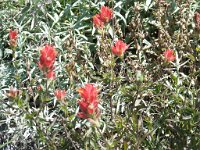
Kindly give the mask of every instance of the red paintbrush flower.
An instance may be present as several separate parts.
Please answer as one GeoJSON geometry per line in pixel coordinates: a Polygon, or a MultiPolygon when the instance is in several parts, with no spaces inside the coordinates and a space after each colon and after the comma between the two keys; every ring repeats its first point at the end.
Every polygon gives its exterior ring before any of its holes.
{"type": "Polygon", "coordinates": [[[122,41],[120,40],[119,40],[114,44],[116,45],[112,46],[112,50],[113,54],[114,54],[120,57],[124,55],[124,52],[128,49],[129,45],[128,45],[122,41]]]}
{"type": "Polygon", "coordinates": [[[16,40],[17,39],[17,35],[18,35],[17,31],[15,30],[10,29],[9,36],[10,40],[16,40]]]}
{"type": "Polygon", "coordinates": [[[98,91],[96,87],[92,84],[86,84],[84,88],[79,88],[79,90],[78,91],[81,97],[89,102],[91,102],[97,99],[98,93],[98,91]]]}
{"type": "Polygon", "coordinates": [[[17,34],[18,36],[17,30],[14,30],[10,29],[9,34],[9,42],[11,46],[16,47],[17,45],[17,34]]]}
{"type": "Polygon", "coordinates": [[[54,49],[55,48],[49,45],[45,45],[44,47],[40,52],[40,60],[38,64],[40,69],[44,71],[51,70],[53,69],[53,67],[57,54],[56,50],[54,49]]]}
{"type": "Polygon", "coordinates": [[[174,61],[176,59],[176,55],[175,57],[173,50],[169,49],[165,51],[163,55],[164,55],[166,61],[171,62],[169,61],[174,61]]]}
{"type": "Polygon", "coordinates": [[[103,28],[104,27],[104,23],[101,19],[99,14],[95,14],[97,15],[93,16],[93,23],[95,27],[99,28],[103,28]]]}
{"type": "Polygon", "coordinates": [[[112,17],[113,16],[113,12],[112,11],[109,7],[103,6],[102,5],[100,13],[95,15],[94,17],[93,15],[93,23],[96,28],[102,28],[104,27],[104,23],[108,23],[112,17]]]}
{"type": "Polygon", "coordinates": [[[56,95],[57,100],[64,100],[66,93],[66,91],[64,90],[56,89],[54,93],[55,97],[56,95]]]}
{"type": "Polygon", "coordinates": [[[81,97],[81,98],[78,103],[79,103],[80,108],[81,112],[78,113],[78,116],[81,118],[89,119],[91,122],[91,118],[94,121],[95,120],[99,117],[100,113],[99,108],[98,110],[98,105],[99,101],[97,95],[98,97],[98,91],[96,87],[92,84],[86,84],[85,87],[79,89],[78,91],[81,97]]]}
{"type": "Polygon", "coordinates": [[[55,60],[57,55],[57,51],[54,49],[55,48],[49,45],[45,45],[41,51],[40,52],[40,61],[38,63],[39,68],[43,71],[44,75],[49,79],[54,80],[55,78],[55,72],[53,71],[54,67],[55,60]]]}
{"type": "Polygon", "coordinates": [[[100,13],[100,17],[103,22],[108,23],[112,17],[113,13],[111,9],[110,8],[106,6],[102,6],[101,9],[100,13]]]}
{"type": "Polygon", "coordinates": [[[51,71],[47,72],[46,76],[48,79],[55,80],[56,76],[55,77],[55,72],[53,70],[49,70],[51,71]]]}

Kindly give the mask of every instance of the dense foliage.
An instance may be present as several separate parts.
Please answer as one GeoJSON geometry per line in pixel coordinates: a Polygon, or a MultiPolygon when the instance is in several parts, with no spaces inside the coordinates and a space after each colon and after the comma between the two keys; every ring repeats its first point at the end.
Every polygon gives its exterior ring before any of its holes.
{"type": "Polygon", "coordinates": [[[200,146],[200,60],[200,45],[199,41],[200,25],[200,10],[198,1],[191,0],[69,0],[5,0],[0,2],[0,116],[0,149],[60,149],[122,149],[126,150],[141,149],[190,149],[197,150],[200,146]]]}

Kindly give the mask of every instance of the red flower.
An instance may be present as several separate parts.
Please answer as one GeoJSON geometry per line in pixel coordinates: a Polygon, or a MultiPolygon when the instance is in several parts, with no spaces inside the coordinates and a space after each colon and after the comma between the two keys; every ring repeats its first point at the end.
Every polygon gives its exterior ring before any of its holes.
{"type": "Polygon", "coordinates": [[[95,27],[99,28],[103,28],[104,27],[104,23],[101,19],[99,14],[95,14],[97,15],[93,16],[93,23],[95,27]]]}
{"type": "Polygon", "coordinates": [[[106,23],[109,22],[112,17],[113,13],[112,11],[109,7],[103,6],[101,8],[100,17],[102,21],[106,23]]]}
{"type": "Polygon", "coordinates": [[[57,54],[56,50],[54,49],[55,48],[49,45],[45,45],[41,51],[40,52],[40,61],[38,63],[39,68],[41,69],[46,77],[52,80],[56,79],[55,78],[55,72],[53,71],[54,67],[54,64],[57,54]]]}
{"type": "Polygon", "coordinates": [[[98,105],[99,101],[97,97],[98,95],[98,91],[96,87],[92,84],[86,84],[84,88],[80,88],[78,91],[81,97],[80,101],[79,99],[79,104],[81,112],[78,113],[78,116],[81,118],[86,118],[84,119],[92,118],[97,119],[100,114],[100,113],[98,109],[98,105]]]}
{"type": "Polygon", "coordinates": [[[55,80],[56,76],[55,77],[55,72],[53,70],[49,70],[51,71],[47,72],[46,76],[48,79],[55,80]]]}
{"type": "Polygon", "coordinates": [[[104,27],[104,23],[108,23],[112,17],[113,13],[112,11],[109,7],[103,6],[101,7],[101,11],[100,13],[95,15],[94,17],[93,15],[93,22],[94,26],[98,28],[102,28],[104,27]]]}
{"type": "Polygon", "coordinates": [[[16,40],[17,38],[17,32],[18,31],[14,30],[11,29],[9,33],[9,36],[10,40],[16,40]]]}
{"type": "Polygon", "coordinates": [[[56,95],[57,100],[64,100],[66,93],[66,91],[64,90],[56,89],[54,93],[55,97],[56,95]]]}
{"type": "Polygon", "coordinates": [[[96,87],[92,84],[86,84],[84,88],[79,88],[78,93],[79,91],[80,96],[84,99],[88,100],[90,102],[95,101],[93,100],[97,99],[98,93],[98,91],[96,87]]]}
{"type": "Polygon", "coordinates": [[[52,70],[53,68],[53,67],[57,54],[56,50],[54,49],[55,48],[49,45],[45,45],[44,47],[40,52],[40,60],[38,64],[40,69],[44,71],[52,70]]]}
{"type": "Polygon", "coordinates": [[[121,57],[128,48],[130,46],[128,45],[122,41],[120,40],[118,40],[115,44],[115,46],[112,46],[112,50],[113,54],[117,55],[117,56],[121,57]]]}
{"type": "Polygon", "coordinates": [[[17,45],[17,36],[18,34],[16,30],[14,30],[10,29],[9,33],[9,37],[10,41],[9,42],[11,46],[16,47],[17,45]]]}
{"type": "Polygon", "coordinates": [[[173,50],[169,49],[165,51],[164,54],[163,54],[166,60],[166,61],[171,62],[169,61],[173,61],[177,58],[176,57],[173,52],[173,50]]]}

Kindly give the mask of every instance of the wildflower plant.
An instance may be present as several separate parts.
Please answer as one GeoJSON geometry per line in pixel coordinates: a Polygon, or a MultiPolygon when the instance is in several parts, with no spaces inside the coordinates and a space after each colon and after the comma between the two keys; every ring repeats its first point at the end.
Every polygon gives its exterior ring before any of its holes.
{"type": "Polygon", "coordinates": [[[17,46],[17,36],[18,34],[16,30],[14,30],[10,29],[9,36],[9,42],[10,46],[15,47],[17,46]]]}
{"type": "Polygon", "coordinates": [[[103,28],[104,26],[104,24],[108,23],[111,19],[113,15],[113,11],[108,7],[106,6],[102,6],[101,9],[100,13],[93,16],[93,23],[95,27],[99,28],[103,28]]]}
{"type": "Polygon", "coordinates": [[[100,115],[100,111],[98,107],[99,102],[98,95],[98,91],[96,87],[92,84],[86,84],[85,87],[77,89],[81,97],[82,98],[78,101],[79,105],[81,111],[77,114],[80,118],[88,119],[92,124],[98,125],[98,119],[100,115]]]}
{"type": "Polygon", "coordinates": [[[54,49],[55,48],[49,45],[45,45],[43,49],[40,52],[40,59],[38,63],[39,68],[41,69],[46,77],[50,79],[55,79],[55,74],[53,70],[54,68],[54,64],[57,54],[56,50],[54,49]]]}
{"type": "Polygon", "coordinates": [[[166,60],[166,61],[171,62],[169,61],[174,61],[176,59],[176,55],[175,57],[173,50],[169,49],[164,52],[164,56],[166,60]]]}
{"type": "Polygon", "coordinates": [[[127,150],[138,149],[200,149],[200,104],[199,100],[200,94],[199,85],[200,81],[199,68],[200,55],[199,50],[199,37],[200,17],[199,2],[195,0],[176,1],[164,0],[124,1],[120,0],[104,1],[78,0],[80,1],[56,0],[38,1],[32,0],[22,1],[6,1],[0,2],[0,86],[0,149],[45,149],[122,149],[127,150]]]}
{"type": "Polygon", "coordinates": [[[119,40],[114,44],[116,45],[112,46],[112,50],[113,54],[114,54],[120,57],[124,55],[125,51],[128,49],[129,45],[128,45],[122,41],[120,40],[119,40]]]}

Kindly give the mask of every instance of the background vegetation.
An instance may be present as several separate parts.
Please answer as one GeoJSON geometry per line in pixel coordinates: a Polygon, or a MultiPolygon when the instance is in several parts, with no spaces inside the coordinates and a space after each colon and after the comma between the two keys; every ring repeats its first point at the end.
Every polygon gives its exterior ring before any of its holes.
{"type": "Polygon", "coordinates": [[[178,149],[190,149],[197,150],[200,146],[200,74],[199,70],[200,48],[199,37],[200,17],[194,14],[200,12],[198,1],[191,0],[93,0],[2,0],[0,4],[0,108],[0,149],[100,149],[178,149]],[[93,83],[99,88],[99,95],[101,115],[99,121],[99,127],[93,125],[85,119],[81,119],[76,116],[79,110],[78,102],[80,98],[77,89],[87,83],[93,83]],[[47,83],[37,64],[40,56],[40,49],[46,44],[54,45],[58,53],[55,65],[56,79],[47,83]],[[113,18],[106,26],[103,33],[93,26],[92,17],[99,12],[102,5],[110,7],[113,11],[113,18]],[[112,54],[111,47],[116,39],[120,39],[131,45],[122,59],[112,54]],[[9,29],[18,30],[17,46],[14,50],[9,44],[9,29]],[[162,52],[170,48],[175,52],[176,60],[172,62],[166,62],[162,52]],[[58,88],[67,90],[64,102],[55,100],[54,91],[58,88]],[[20,90],[14,98],[7,96],[11,86],[20,90]],[[40,84],[43,90],[37,89],[40,84]]]}

